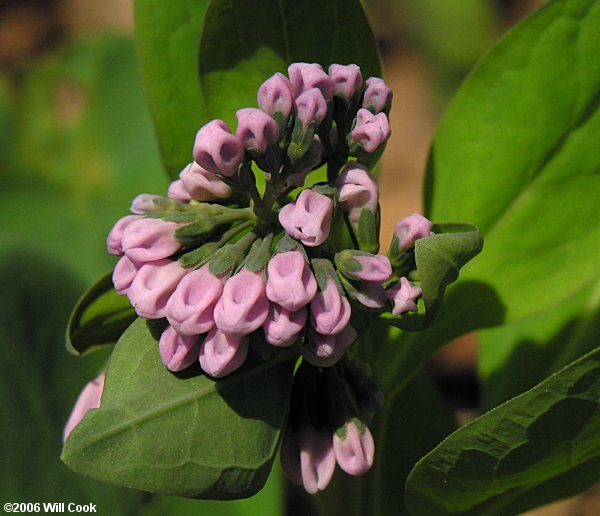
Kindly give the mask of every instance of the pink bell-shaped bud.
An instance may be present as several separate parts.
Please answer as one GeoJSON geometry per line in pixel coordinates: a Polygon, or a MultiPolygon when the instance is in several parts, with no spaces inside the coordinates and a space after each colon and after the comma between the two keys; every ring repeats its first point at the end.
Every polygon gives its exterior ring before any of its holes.
{"type": "Polygon", "coordinates": [[[276,254],[268,263],[268,278],[266,286],[266,294],[269,300],[280,305],[289,311],[294,312],[309,303],[314,297],[317,291],[317,284],[313,274],[302,253],[296,250],[276,254]]]}
{"type": "Polygon", "coordinates": [[[200,347],[199,360],[202,369],[209,375],[215,377],[223,377],[235,371],[242,365],[246,358],[248,351],[248,341],[247,337],[241,337],[227,334],[215,327],[206,336],[200,347]]]}
{"type": "Polygon", "coordinates": [[[299,334],[305,326],[308,316],[308,310],[304,307],[292,312],[275,303],[270,303],[269,313],[263,325],[264,332],[266,341],[273,346],[283,347],[292,345],[296,340],[299,334]]]}
{"type": "Polygon", "coordinates": [[[374,115],[368,110],[362,108],[357,111],[356,124],[351,133],[352,139],[360,144],[363,149],[370,154],[374,152],[391,136],[391,131],[387,117],[384,112],[374,115]]]}
{"type": "Polygon", "coordinates": [[[365,85],[365,90],[362,103],[362,107],[376,114],[382,112],[388,113],[391,105],[393,95],[392,91],[381,78],[371,77],[366,80],[365,85]]]}
{"type": "Polygon", "coordinates": [[[378,254],[376,255],[364,252],[352,250],[344,250],[335,255],[335,262],[339,271],[345,276],[352,280],[375,283],[382,283],[390,279],[392,272],[392,268],[389,260],[386,256],[378,254]]]}
{"type": "Polygon", "coordinates": [[[362,209],[367,209],[376,215],[378,208],[379,198],[378,187],[375,179],[369,171],[367,167],[357,162],[350,161],[345,165],[336,181],[336,186],[338,189],[338,197],[341,204],[348,213],[350,218],[354,223],[358,223],[362,209]]]}
{"type": "Polygon", "coordinates": [[[167,194],[168,198],[177,200],[185,203],[189,202],[192,198],[189,192],[186,188],[184,183],[182,179],[178,179],[170,183],[167,194]]]}
{"type": "Polygon", "coordinates": [[[205,265],[199,269],[190,272],[182,279],[169,299],[166,308],[166,316],[170,324],[180,335],[187,336],[205,333],[212,329],[215,325],[213,314],[215,306],[223,291],[223,281],[209,272],[209,266],[205,265]]]}
{"type": "Polygon", "coordinates": [[[147,194],[140,194],[134,198],[130,207],[131,212],[138,215],[142,215],[148,212],[159,211],[165,210],[169,203],[169,199],[159,195],[151,194],[147,194]]]}
{"type": "Polygon", "coordinates": [[[201,201],[208,201],[216,199],[228,199],[231,195],[231,188],[214,174],[203,168],[195,162],[188,165],[180,174],[180,178],[184,186],[191,198],[201,201]]]}
{"type": "Polygon", "coordinates": [[[345,65],[333,64],[329,67],[328,71],[333,83],[334,93],[342,97],[343,99],[348,100],[361,88],[363,81],[362,75],[359,67],[355,64],[345,65]]]}
{"type": "Polygon", "coordinates": [[[304,92],[313,88],[318,89],[321,93],[325,100],[331,100],[333,96],[334,85],[330,76],[324,72],[320,64],[313,63],[294,63],[287,67],[293,94],[297,98],[304,92]]]}
{"type": "Polygon", "coordinates": [[[107,236],[107,249],[110,254],[119,256],[124,254],[122,244],[123,234],[126,228],[132,223],[141,219],[142,217],[138,215],[127,215],[117,221],[107,236]]]}
{"type": "Polygon", "coordinates": [[[139,316],[148,319],[159,319],[166,316],[166,305],[171,295],[181,280],[187,272],[178,262],[167,259],[144,263],[139,269],[133,281],[127,291],[128,298],[139,316]]]}
{"type": "Polygon", "coordinates": [[[346,473],[356,476],[362,475],[370,469],[373,463],[374,455],[374,441],[371,433],[368,428],[359,421],[359,425],[355,420],[351,420],[333,435],[333,448],[337,463],[346,473]]]}
{"type": "Polygon", "coordinates": [[[299,439],[300,461],[302,484],[305,490],[310,494],[314,494],[325,489],[330,482],[335,470],[336,462],[331,436],[326,429],[316,430],[309,426],[302,427],[299,439]]]}
{"type": "Polygon", "coordinates": [[[282,117],[285,122],[289,119],[295,108],[294,96],[292,92],[291,84],[287,77],[280,73],[275,73],[260,86],[257,96],[257,101],[259,106],[264,112],[273,117],[277,113],[281,113],[282,117]]]}
{"type": "Polygon", "coordinates": [[[86,385],[80,394],[75,404],[63,431],[63,444],[66,440],[71,432],[82,420],[89,410],[99,408],[104,387],[105,377],[104,372],[86,385]]]}
{"type": "Polygon", "coordinates": [[[113,271],[112,279],[115,289],[119,295],[125,295],[136,275],[137,269],[131,260],[125,255],[118,260],[113,271]]]}
{"type": "Polygon", "coordinates": [[[340,295],[337,286],[332,278],[328,276],[326,290],[319,290],[316,294],[310,305],[310,318],[312,327],[319,333],[323,335],[336,335],[341,333],[348,324],[351,314],[351,308],[349,303],[345,296],[340,295]]]}
{"type": "Polygon", "coordinates": [[[266,287],[263,272],[251,272],[243,268],[240,272],[229,278],[225,284],[222,295],[216,305],[214,311],[214,318],[217,328],[229,335],[243,336],[249,334],[260,327],[266,319],[269,311],[269,302],[266,295],[266,287]]]}
{"type": "Polygon", "coordinates": [[[262,110],[254,108],[243,108],[236,112],[238,123],[236,135],[241,142],[244,148],[248,149],[252,148],[261,153],[265,152],[269,144],[275,144],[279,137],[279,128],[274,119],[262,110]]]}
{"type": "Polygon", "coordinates": [[[302,191],[295,201],[284,206],[279,213],[279,221],[288,234],[292,237],[311,247],[320,245],[326,240],[329,234],[332,212],[333,214],[333,203],[330,198],[310,189],[302,191]]]}
{"type": "Polygon", "coordinates": [[[414,247],[416,240],[425,237],[430,236],[433,225],[428,219],[417,213],[414,213],[397,221],[394,229],[394,233],[398,240],[399,251],[405,251],[414,247]]]}
{"type": "Polygon", "coordinates": [[[177,372],[187,368],[193,364],[199,357],[200,342],[198,335],[186,336],[179,335],[172,326],[168,326],[162,333],[159,343],[159,350],[160,356],[164,364],[170,371],[177,372]]]}
{"type": "Polygon", "coordinates": [[[309,330],[309,336],[307,344],[302,349],[302,353],[305,360],[311,364],[318,367],[329,367],[337,363],[344,354],[346,350],[357,339],[357,332],[349,323],[338,335],[322,335],[311,327],[309,330]]]}
{"type": "Polygon", "coordinates": [[[181,248],[181,243],[174,237],[175,230],[179,228],[181,224],[153,218],[141,218],[127,225],[123,233],[122,246],[125,253],[136,266],[141,263],[154,261],[169,257],[181,248]]]}
{"type": "Polygon", "coordinates": [[[232,176],[236,175],[238,167],[242,161],[244,156],[244,147],[238,138],[232,134],[229,128],[225,122],[217,119],[209,122],[200,129],[197,134],[194,145],[193,152],[194,161],[203,168],[215,174],[219,173],[225,176],[232,176]]]}
{"type": "Polygon", "coordinates": [[[421,288],[415,286],[410,283],[407,278],[401,277],[399,281],[391,288],[386,291],[386,295],[393,304],[392,314],[397,316],[405,312],[418,312],[417,303],[418,298],[423,294],[421,288]]]}
{"type": "Polygon", "coordinates": [[[305,91],[297,97],[296,101],[297,109],[297,118],[302,122],[302,126],[305,132],[309,125],[314,122],[318,126],[324,119],[327,113],[327,106],[326,101],[320,90],[316,88],[312,88],[305,91]]]}

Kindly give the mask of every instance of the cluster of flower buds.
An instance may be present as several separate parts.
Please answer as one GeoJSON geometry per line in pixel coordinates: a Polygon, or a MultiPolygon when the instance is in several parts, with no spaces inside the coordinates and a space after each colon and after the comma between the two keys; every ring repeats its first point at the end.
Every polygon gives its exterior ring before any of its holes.
{"type": "Polygon", "coordinates": [[[379,254],[379,191],[368,165],[390,136],[388,117],[393,92],[378,78],[363,79],[358,65],[331,65],[327,74],[319,64],[295,63],[288,68],[289,78],[278,72],[259,86],[256,108],[238,109],[235,133],[221,120],[212,120],[198,131],[193,148],[193,160],[169,187],[167,197],[143,194],[133,200],[131,214],[120,219],[107,237],[108,252],[120,256],[112,277],[117,293],[127,296],[140,318],[167,320],[158,347],[166,368],[177,372],[197,362],[208,376],[223,377],[241,367],[256,336],[274,348],[296,346],[305,361],[295,379],[295,412],[285,439],[286,471],[311,493],[326,486],[336,462],[350,474],[363,474],[373,461],[373,442],[365,422],[379,402],[371,380],[344,358],[346,350],[359,338],[369,314],[387,311],[395,315],[417,311],[421,290],[410,275],[414,268],[414,241],[430,235],[432,224],[416,213],[398,222],[388,256],[379,254]],[[326,385],[331,404],[305,394],[316,389],[314,382],[326,385]],[[322,167],[326,181],[306,186],[308,174],[322,167]],[[343,399],[344,414],[333,409],[337,398],[343,399]]]}

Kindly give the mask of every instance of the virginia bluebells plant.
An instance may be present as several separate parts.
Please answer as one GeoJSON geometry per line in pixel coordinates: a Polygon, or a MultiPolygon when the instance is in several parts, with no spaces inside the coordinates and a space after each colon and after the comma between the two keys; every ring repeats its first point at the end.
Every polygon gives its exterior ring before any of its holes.
{"type": "MultiPolygon", "coordinates": [[[[235,132],[223,120],[212,120],[198,130],[192,150],[193,160],[169,187],[166,196],[143,194],[132,200],[131,213],[116,222],[107,239],[108,252],[120,256],[112,277],[117,293],[127,297],[140,317],[167,321],[158,346],[161,359],[170,371],[178,372],[198,362],[206,374],[217,378],[229,375],[242,366],[257,337],[273,348],[296,347],[301,361],[295,373],[290,409],[282,445],[281,460],[287,476],[313,494],[327,486],[337,465],[349,475],[363,475],[373,464],[374,442],[367,424],[384,402],[369,365],[355,356],[372,314],[389,313],[394,316],[420,311],[421,292],[415,271],[414,248],[416,240],[431,236],[432,223],[416,213],[398,221],[388,255],[379,254],[379,191],[369,166],[380,155],[390,134],[388,115],[393,94],[382,79],[373,77],[364,81],[358,66],[333,64],[326,73],[319,64],[293,63],[286,76],[277,72],[258,88],[257,107],[238,109],[235,132]],[[306,176],[324,166],[327,180],[314,184],[306,176]]],[[[65,430],[65,438],[89,408],[99,406],[104,376],[99,377],[82,394],[65,430]]]]}

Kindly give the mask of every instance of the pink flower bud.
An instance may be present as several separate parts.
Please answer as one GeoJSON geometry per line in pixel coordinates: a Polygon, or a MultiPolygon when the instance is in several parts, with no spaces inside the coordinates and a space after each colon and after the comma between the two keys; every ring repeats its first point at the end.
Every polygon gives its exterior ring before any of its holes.
{"type": "Polygon", "coordinates": [[[269,115],[273,116],[278,112],[283,115],[283,119],[287,122],[295,108],[294,96],[292,92],[291,84],[286,76],[280,73],[276,73],[265,81],[258,90],[257,99],[259,107],[269,115]]]}
{"type": "Polygon", "coordinates": [[[395,236],[398,238],[400,251],[405,251],[414,247],[416,240],[425,237],[430,236],[433,225],[431,221],[419,214],[414,213],[397,221],[394,230],[395,236]]]}
{"type": "Polygon", "coordinates": [[[224,121],[220,120],[212,120],[202,127],[197,133],[193,150],[194,161],[205,169],[215,174],[219,173],[225,176],[232,176],[236,175],[238,167],[242,161],[244,156],[244,149],[242,144],[236,136],[232,135],[230,129],[224,121]]]}
{"type": "Polygon", "coordinates": [[[311,270],[300,251],[295,250],[277,254],[268,263],[268,278],[266,288],[266,294],[269,300],[280,305],[286,309],[293,312],[307,304],[313,299],[317,291],[317,283],[311,270]]]}
{"type": "Polygon", "coordinates": [[[362,281],[380,283],[384,282],[390,279],[392,272],[390,261],[386,256],[378,254],[379,255],[356,255],[352,258],[360,263],[361,269],[352,273],[354,277],[362,281]]]}
{"type": "Polygon", "coordinates": [[[322,94],[325,100],[331,100],[333,96],[333,80],[323,70],[320,64],[313,63],[294,63],[287,67],[293,94],[297,99],[303,92],[316,87],[322,94]]]}
{"type": "Polygon", "coordinates": [[[346,297],[340,294],[333,279],[330,277],[327,278],[327,286],[324,291],[319,290],[316,294],[310,305],[310,317],[312,327],[318,332],[323,335],[337,335],[341,333],[348,324],[351,314],[351,307],[346,297]]]}
{"type": "Polygon", "coordinates": [[[127,296],[139,316],[148,319],[159,319],[166,316],[166,307],[168,300],[180,281],[187,272],[178,262],[167,259],[144,263],[139,269],[131,285],[127,291],[127,296]]]}
{"type": "Polygon", "coordinates": [[[365,91],[362,103],[362,107],[371,110],[375,113],[388,112],[391,105],[393,94],[392,90],[389,88],[381,78],[371,77],[365,83],[365,91]]]}
{"type": "Polygon", "coordinates": [[[148,212],[165,210],[168,200],[168,199],[163,196],[152,194],[140,194],[134,198],[130,207],[130,211],[135,214],[142,215],[148,212]]]}
{"type": "Polygon", "coordinates": [[[107,249],[110,254],[119,256],[124,254],[122,246],[123,233],[130,224],[141,219],[141,217],[137,215],[128,215],[123,217],[117,221],[109,233],[107,239],[107,249]]]}
{"type": "Polygon", "coordinates": [[[308,426],[302,428],[299,440],[301,477],[304,489],[310,494],[314,494],[325,489],[328,485],[332,477],[335,470],[336,462],[331,436],[325,429],[318,431],[308,426]]]}
{"type": "Polygon", "coordinates": [[[103,391],[105,378],[104,372],[86,385],[80,394],[75,404],[63,431],[63,444],[66,440],[71,432],[81,421],[89,410],[99,408],[103,391]]]}
{"type": "Polygon", "coordinates": [[[198,335],[186,336],[179,335],[172,326],[168,326],[162,333],[159,343],[159,353],[164,364],[170,371],[177,372],[187,368],[193,364],[198,359],[199,355],[200,342],[198,335]]]}
{"type": "Polygon", "coordinates": [[[328,71],[333,82],[334,90],[334,94],[337,94],[348,101],[353,96],[355,92],[361,88],[363,81],[359,66],[353,64],[347,65],[331,64],[328,71]]]}
{"type": "Polygon", "coordinates": [[[288,234],[292,237],[311,247],[320,245],[326,240],[329,234],[332,212],[333,214],[333,201],[328,197],[318,193],[310,189],[301,192],[295,202],[288,204],[282,208],[279,214],[279,221],[288,234]]]}
{"type": "Polygon", "coordinates": [[[378,284],[365,282],[359,286],[354,294],[354,299],[367,308],[380,309],[385,307],[386,301],[386,296],[385,291],[382,285],[378,284]]]}
{"type": "Polygon", "coordinates": [[[199,361],[202,368],[208,375],[215,377],[222,377],[227,375],[238,369],[242,365],[246,358],[248,350],[248,339],[244,337],[235,336],[224,333],[217,328],[213,328],[207,335],[202,343],[200,348],[199,361]]]}
{"type": "Polygon", "coordinates": [[[375,178],[371,175],[367,167],[357,162],[350,161],[345,165],[336,181],[336,185],[338,189],[338,197],[344,208],[349,214],[350,219],[355,223],[358,223],[361,211],[365,208],[375,214],[377,213],[378,205],[379,201],[378,188],[375,178]]]}
{"type": "Polygon", "coordinates": [[[387,117],[384,112],[373,115],[368,109],[360,108],[357,113],[356,124],[351,134],[353,140],[359,143],[366,152],[371,153],[375,152],[379,146],[385,142],[391,136],[391,131],[387,117]]]}
{"type": "Polygon", "coordinates": [[[136,276],[137,270],[136,266],[133,263],[125,254],[118,261],[113,271],[112,280],[116,290],[119,295],[125,295],[128,289],[136,276]]]}
{"type": "Polygon", "coordinates": [[[236,115],[238,122],[238,126],[236,131],[236,135],[246,149],[253,148],[263,154],[266,150],[268,145],[276,143],[279,137],[279,128],[274,119],[262,110],[254,108],[244,108],[237,111],[236,115]]]}
{"type": "Polygon", "coordinates": [[[330,367],[340,360],[346,350],[357,338],[357,331],[349,324],[337,335],[322,335],[313,328],[309,328],[309,338],[307,343],[302,349],[302,353],[305,360],[311,364],[318,367],[330,367]]]}
{"type": "Polygon", "coordinates": [[[167,196],[171,199],[178,200],[182,202],[189,202],[192,198],[181,179],[179,179],[170,183],[167,196]]]}
{"type": "Polygon", "coordinates": [[[179,223],[165,221],[160,219],[148,218],[142,218],[131,223],[123,231],[122,246],[124,251],[131,261],[137,265],[141,263],[159,260],[170,256],[179,250],[181,245],[174,235],[175,230],[180,227],[179,223]]]}
{"type": "Polygon", "coordinates": [[[266,341],[273,346],[283,347],[292,345],[296,340],[306,323],[308,316],[308,312],[305,306],[296,311],[292,312],[275,303],[271,303],[268,316],[263,325],[266,341]]]}
{"type": "Polygon", "coordinates": [[[241,336],[249,334],[260,327],[266,319],[269,311],[269,303],[265,291],[266,287],[263,272],[252,272],[244,269],[228,279],[224,287],[222,295],[214,308],[214,319],[217,327],[226,334],[241,336]]]}
{"type": "Polygon", "coordinates": [[[303,93],[296,98],[297,112],[297,119],[302,120],[302,126],[305,131],[313,121],[317,126],[323,121],[327,113],[327,105],[325,99],[320,91],[316,87],[303,92],[303,93]]]}
{"type": "Polygon", "coordinates": [[[422,294],[421,288],[416,287],[409,282],[407,278],[401,277],[399,281],[391,288],[386,291],[386,296],[392,301],[393,305],[392,313],[397,316],[405,312],[417,312],[418,310],[416,302],[422,294]]]}
{"type": "Polygon", "coordinates": [[[333,437],[333,449],[338,464],[346,473],[356,476],[362,475],[370,469],[373,463],[374,455],[374,441],[368,427],[364,426],[362,433],[354,421],[349,421],[342,430],[343,438],[337,431],[333,437]]]}
{"type": "Polygon", "coordinates": [[[191,198],[201,201],[208,201],[216,199],[228,199],[231,195],[231,188],[214,174],[195,163],[191,163],[180,173],[180,177],[186,190],[188,191],[191,198]]]}
{"type": "Polygon", "coordinates": [[[205,265],[199,269],[190,272],[182,279],[169,299],[166,308],[166,316],[173,328],[181,335],[187,336],[205,333],[212,329],[215,324],[213,317],[214,308],[223,291],[223,283],[220,279],[209,272],[209,266],[205,265]]]}

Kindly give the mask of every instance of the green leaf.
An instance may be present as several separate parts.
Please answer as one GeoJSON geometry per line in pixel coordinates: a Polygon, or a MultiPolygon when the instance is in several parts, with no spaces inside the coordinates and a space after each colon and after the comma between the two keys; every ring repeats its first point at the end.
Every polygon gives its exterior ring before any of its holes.
{"type": "Polygon", "coordinates": [[[63,450],[62,459],[74,471],[103,481],[158,493],[198,498],[233,499],[251,496],[261,489],[267,479],[276,452],[282,425],[286,415],[295,355],[280,353],[268,362],[263,362],[252,354],[242,369],[226,378],[216,381],[202,374],[199,368],[174,375],[165,368],[159,356],[157,343],[160,333],[155,325],[139,318],[123,335],[117,344],[109,364],[101,408],[89,412],[81,423],[74,429],[63,450]]]}
{"type": "MultiPolygon", "coordinates": [[[[479,226],[486,243],[485,253],[464,271],[463,281],[486,286],[497,294],[504,311],[495,323],[514,321],[543,310],[571,296],[597,275],[600,233],[600,154],[597,150],[600,127],[600,62],[596,59],[597,43],[600,38],[600,4],[595,0],[555,0],[549,2],[504,37],[476,68],[460,89],[440,125],[431,150],[426,188],[427,213],[435,220],[465,220],[479,226]]],[[[497,311],[493,299],[480,299],[475,289],[465,288],[455,305],[468,313],[497,311]]],[[[481,321],[474,321],[470,328],[477,328],[481,321]]]]}
{"type": "Polygon", "coordinates": [[[127,297],[118,295],[113,286],[112,271],[103,276],[83,294],[75,306],[68,323],[67,330],[67,350],[77,356],[94,350],[95,347],[115,343],[126,329],[137,317],[127,297]]]}
{"type": "Polygon", "coordinates": [[[481,516],[491,514],[513,514],[505,509],[518,499],[520,510],[535,507],[540,501],[533,495],[541,493],[535,488],[560,477],[564,483],[559,495],[574,494],[586,488],[588,484],[579,482],[583,479],[598,479],[598,469],[592,477],[586,465],[592,461],[597,465],[600,454],[600,347],[592,352],[574,362],[532,389],[480,417],[453,433],[415,466],[407,481],[407,502],[413,514],[431,516],[460,513],[481,516]],[[567,473],[574,470],[574,481],[567,473]]]}
{"type": "Polygon", "coordinates": [[[170,178],[176,178],[179,173],[192,159],[192,148],[196,131],[208,121],[208,117],[197,73],[198,52],[204,19],[209,0],[191,0],[174,2],[169,0],[136,0],[134,6],[134,15],[136,39],[141,72],[166,170],[170,178]]]}
{"type": "Polygon", "coordinates": [[[235,111],[240,108],[256,106],[256,94],[261,83],[276,72],[287,73],[287,66],[293,62],[315,62],[327,67],[332,63],[348,64],[355,63],[360,66],[364,77],[381,76],[381,67],[377,47],[360,2],[356,0],[338,0],[334,2],[311,0],[302,2],[275,0],[263,0],[260,5],[242,0],[212,0],[206,14],[199,55],[199,71],[202,90],[210,117],[223,119],[233,128],[235,124],[235,111]]]}

